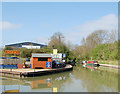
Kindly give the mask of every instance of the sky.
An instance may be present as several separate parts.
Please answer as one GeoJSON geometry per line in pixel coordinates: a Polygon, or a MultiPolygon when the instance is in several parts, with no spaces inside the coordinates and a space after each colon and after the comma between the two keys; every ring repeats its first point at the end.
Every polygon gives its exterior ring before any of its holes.
{"type": "Polygon", "coordinates": [[[65,37],[65,42],[69,42],[73,44],[77,44],[80,45],[81,40],[83,37],[87,37],[88,35],[96,30],[101,30],[99,29],[111,31],[112,30],[117,29],[118,21],[118,3],[116,2],[66,2],[15,2],[3,2],[2,5],[2,21],[0,22],[0,26],[2,25],[2,28],[0,27],[0,30],[2,30],[2,44],[3,46],[9,44],[23,42],[27,41],[29,42],[33,42],[37,43],[46,44],[49,42],[50,38],[53,34],[57,32],[61,32],[65,37]]]}

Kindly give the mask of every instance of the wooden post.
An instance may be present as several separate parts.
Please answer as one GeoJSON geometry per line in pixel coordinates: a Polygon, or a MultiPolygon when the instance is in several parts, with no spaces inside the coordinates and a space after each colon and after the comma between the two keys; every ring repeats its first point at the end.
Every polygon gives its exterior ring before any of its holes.
{"type": "Polygon", "coordinates": [[[35,73],[35,68],[34,71],[35,73]]]}
{"type": "Polygon", "coordinates": [[[6,52],[5,54],[5,60],[6,58],[6,52]]]}

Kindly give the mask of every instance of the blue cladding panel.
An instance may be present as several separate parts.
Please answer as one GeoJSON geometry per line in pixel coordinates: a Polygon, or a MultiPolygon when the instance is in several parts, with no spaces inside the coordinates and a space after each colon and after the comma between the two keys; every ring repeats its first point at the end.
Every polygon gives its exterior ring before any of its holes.
{"type": "Polygon", "coordinates": [[[18,64],[14,65],[0,65],[0,68],[11,69],[17,69],[18,68],[17,65],[18,64]]]}
{"type": "Polygon", "coordinates": [[[46,62],[46,68],[51,68],[51,62],[46,62]]]}
{"type": "Polygon", "coordinates": [[[47,79],[46,80],[47,83],[51,83],[51,79],[49,78],[47,79]]]}
{"type": "Polygon", "coordinates": [[[32,68],[32,65],[30,63],[30,68],[32,68]]]}

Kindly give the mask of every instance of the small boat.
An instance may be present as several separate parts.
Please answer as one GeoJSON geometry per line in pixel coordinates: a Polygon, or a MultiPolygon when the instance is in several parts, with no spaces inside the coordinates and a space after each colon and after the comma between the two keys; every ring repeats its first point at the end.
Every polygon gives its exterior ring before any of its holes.
{"type": "Polygon", "coordinates": [[[101,66],[98,64],[98,61],[87,61],[87,65],[91,66],[91,65],[95,67],[101,66]]]}

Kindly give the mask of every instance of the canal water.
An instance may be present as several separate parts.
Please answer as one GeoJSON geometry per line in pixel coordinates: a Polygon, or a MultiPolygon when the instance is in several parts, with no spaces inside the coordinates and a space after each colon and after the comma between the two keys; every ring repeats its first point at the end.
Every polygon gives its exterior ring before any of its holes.
{"type": "Polygon", "coordinates": [[[48,75],[37,77],[30,77],[22,79],[18,80],[20,79],[5,78],[1,78],[2,80],[2,85],[1,85],[3,93],[5,91],[13,90],[14,92],[15,90],[19,92],[52,92],[53,90],[53,88],[57,88],[57,92],[118,92],[118,75],[114,70],[110,71],[107,70],[112,70],[108,68],[106,69],[102,69],[101,71],[100,67],[98,68],[91,68],[93,67],[86,68],[82,67],[79,63],[77,66],[74,66],[73,71],[65,72],[56,74],[48,75]]]}

